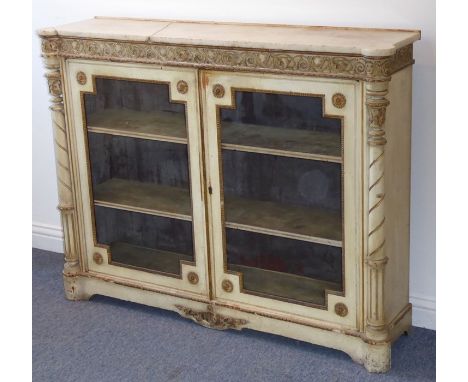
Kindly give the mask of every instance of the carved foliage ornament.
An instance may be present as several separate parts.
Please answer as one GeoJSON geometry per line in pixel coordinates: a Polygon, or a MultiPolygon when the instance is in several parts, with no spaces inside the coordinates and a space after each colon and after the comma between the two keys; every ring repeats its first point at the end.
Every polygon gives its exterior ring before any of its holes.
{"type": "Polygon", "coordinates": [[[229,329],[233,329],[240,330],[243,326],[247,324],[247,320],[229,317],[214,313],[213,305],[208,305],[206,311],[197,311],[191,308],[180,305],[176,305],[176,307],[180,312],[181,315],[187,318],[191,319],[195,322],[203,326],[214,329],[222,330],[229,329]]]}
{"type": "Polygon", "coordinates": [[[62,88],[61,81],[60,79],[55,77],[56,76],[48,76],[47,81],[48,79],[48,81],[49,92],[52,96],[59,97],[62,95],[62,88]]]}
{"type": "Polygon", "coordinates": [[[382,145],[386,145],[385,131],[383,127],[385,122],[386,109],[390,101],[384,99],[379,102],[367,102],[367,115],[369,128],[368,137],[368,143],[373,146],[382,145]]]}
{"type": "Polygon", "coordinates": [[[57,38],[43,38],[42,41],[41,45],[41,49],[43,54],[56,54],[59,52],[60,46],[60,42],[61,40],[57,38]]]}
{"type": "Polygon", "coordinates": [[[260,50],[245,50],[238,48],[204,47],[200,46],[183,46],[162,44],[70,38],[44,38],[42,48],[44,54],[55,53],[67,58],[86,58],[100,60],[165,64],[173,64],[207,68],[259,71],[350,78],[368,80],[381,80],[388,79],[392,73],[413,62],[411,44],[398,50],[393,56],[383,57],[373,57],[342,55],[332,55],[304,52],[295,52],[260,50]]]}

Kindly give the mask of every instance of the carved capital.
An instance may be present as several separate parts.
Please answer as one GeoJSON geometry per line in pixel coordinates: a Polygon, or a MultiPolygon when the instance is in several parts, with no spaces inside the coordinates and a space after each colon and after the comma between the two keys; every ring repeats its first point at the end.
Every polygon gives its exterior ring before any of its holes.
{"type": "Polygon", "coordinates": [[[56,38],[44,38],[43,40],[42,38],[41,50],[43,54],[48,54],[57,55],[59,51],[59,45],[60,39],[56,38]]]}
{"type": "Polygon", "coordinates": [[[369,145],[377,146],[380,145],[385,145],[386,141],[385,136],[385,130],[384,130],[386,110],[389,102],[385,97],[388,92],[388,82],[382,82],[378,83],[366,83],[366,100],[368,135],[368,141],[369,145]]]}
{"type": "Polygon", "coordinates": [[[213,305],[209,304],[206,311],[198,311],[191,308],[180,305],[175,305],[181,315],[192,320],[197,323],[203,326],[210,328],[219,330],[232,329],[240,330],[243,326],[247,324],[246,320],[229,317],[225,316],[215,313],[213,305]]]}

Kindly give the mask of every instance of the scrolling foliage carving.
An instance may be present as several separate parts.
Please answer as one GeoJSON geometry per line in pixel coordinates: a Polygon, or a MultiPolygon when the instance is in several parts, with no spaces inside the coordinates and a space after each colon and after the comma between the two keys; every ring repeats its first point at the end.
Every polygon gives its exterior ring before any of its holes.
{"type": "MultiPolygon", "coordinates": [[[[373,57],[346,55],[335,55],[320,53],[264,50],[251,50],[239,48],[229,48],[164,44],[70,38],[64,38],[56,45],[60,55],[69,58],[85,58],[99,60],[148,63],[167,64],[181,66],[193,66],[203,68],[241,70],[273,72],[308,75],[350,78],[368,80],[384,80],[389,78],[391,74],[405,66],[413,63],[412,44],[399,49],[393,56],[381,57],[373,57]]],[[[48,50],[56,47],[47,47],[48,50]]]]}

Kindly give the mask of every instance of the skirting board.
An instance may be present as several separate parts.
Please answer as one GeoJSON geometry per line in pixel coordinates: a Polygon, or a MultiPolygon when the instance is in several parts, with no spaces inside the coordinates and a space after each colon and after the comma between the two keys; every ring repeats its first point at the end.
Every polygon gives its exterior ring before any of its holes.
{"type": "MultiPolygon", "coordinates": [[[[32,227],[32,244],[34,248],[55,252],[62,253],[63,249],[63,236],[61,227],[37,222],[33,222],[32,227]]],[[[410,295],[410,301],[413,305],[413,326],[421,327],[436,330],[436,304],[435,299],[419,295],[410,295]]]]}
{"type": "Polygon", "coordinates": [[[63,253],[63,233],[61,227],[37,222],[32,222],[32,247],[40,249],[54,252],[63,253]]]}

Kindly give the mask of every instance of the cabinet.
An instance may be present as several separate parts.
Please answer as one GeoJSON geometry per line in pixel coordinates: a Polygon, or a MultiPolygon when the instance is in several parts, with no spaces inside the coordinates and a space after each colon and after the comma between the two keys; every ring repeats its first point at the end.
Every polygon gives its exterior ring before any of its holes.
{"type": "Polygon", "coordinates": [[[77,300],[100,294],[171,310],[212,329],[256,329],[339,349],[373,372],[383,372],[389,369],[391,343],[411,326],[411,305],[408,298],[410,156],[412,43],[421,37],[418,31],[335,28],[99,18],[39,31],[52,105],[60,209],[64,233],[65,264],[63,273],[66,298],[77,300]]]}

